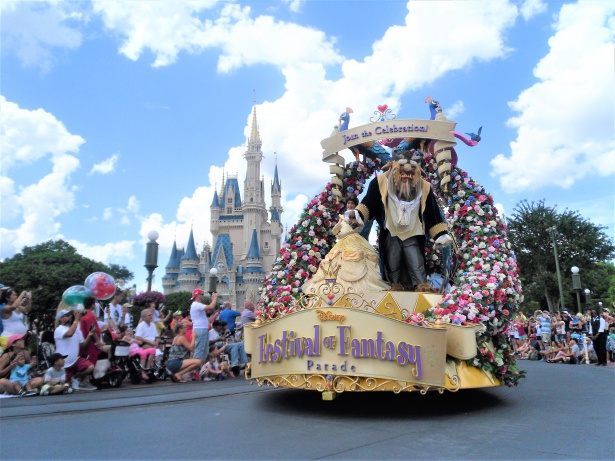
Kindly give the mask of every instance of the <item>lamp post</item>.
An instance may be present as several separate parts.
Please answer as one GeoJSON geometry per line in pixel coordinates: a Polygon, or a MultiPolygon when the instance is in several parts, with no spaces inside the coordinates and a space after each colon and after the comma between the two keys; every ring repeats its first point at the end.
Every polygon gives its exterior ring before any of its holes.
{"type": "Polygon", "coordinates": [[[210,269],[209,286],[208,292],[209,290],[210,296],[214,292],[216,292],[217,276],[217,269],[214,267],[210,269]]]}
{"type": "Polygon", "coordinates": [[[560,309],[563,310],[565,309],[564,305],[564,301],[562,283],[560,272],[558,255],[557,248],[556,240],[555,238],[556,230],[555,226],[554,226],[547,229],[551,236],[554,253],[556,269],[556,273],[558,282],[559,289],[560,303],[560,309]]]}
{"type": "Polygon", "coordinates": [[[588,311],[590,309],[591,305],[591,291],[587,288],[584,289],[586,307],[586,311],[588,311]]]}
{"type": "Polygon", "coordinates": [[[146,291],[151,291],[152,280],[153,276],[153,271],[157,268],[158,246],[157,240],[159,236],[158,231],[153,230],[148,233],[148,237],[149,241],[146,245],[146,254],[145,263],[144,267],[148,270],[148,290],[146,291]]]}
{"type": "Polygon", "coordinates": [[[581,312],[581,301],[580,297],[581,287],[581,282],[580,278],[579,269],[576,265],[571,268],[572,278],[572,282],[573,288],[576,293],[577,301],[577,312],[581,312]]]}

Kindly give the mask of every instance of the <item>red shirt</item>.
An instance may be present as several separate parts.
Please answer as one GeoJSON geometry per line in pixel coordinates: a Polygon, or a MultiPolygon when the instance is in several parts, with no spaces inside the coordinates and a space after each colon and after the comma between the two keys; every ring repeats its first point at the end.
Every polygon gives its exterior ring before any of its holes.
{"type": "MultiPolygon", "coordinates": [[[[86,338],[90,332],[92,325],[95,325],[95,330],[100,341],[101,335],[101,331],[96,318],[91,311],[87,311],[87,313],[81,317],[80,326],[84,339],[86,338]]],[[[93,338],[87,346],[81,348],[80,356],[87,359],[93,364],[95,364],[98,358],[99,350],[96,344],[97,341],[93,338]]]]}

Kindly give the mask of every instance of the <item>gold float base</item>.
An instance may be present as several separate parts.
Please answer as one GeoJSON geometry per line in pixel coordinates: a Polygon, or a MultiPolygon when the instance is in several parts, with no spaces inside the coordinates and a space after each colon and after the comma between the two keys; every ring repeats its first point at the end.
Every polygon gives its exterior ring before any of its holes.
{"type": "Polygon", "coordinates": [[[280,375],[261,377],[252,379],[248,370],[246,374],[247,379],[260,385],[297,389],[314,390],[321,392],[323,400],[332,400],[339,394],[346,392],[363,392],[386,391],[395,393],[408,392],[418,392],[423,395],[430,391],[436,391],[441,394],[445,391],[455,392],[461,389],[470,389],[494,387],[500,386],[501,382],[482,369],[470,366],[464,361],[447,360],[446,367],[446,378],[444,386],[434,386],[414,382],[375,377],[344,375],[300,374],[280,375]]]}

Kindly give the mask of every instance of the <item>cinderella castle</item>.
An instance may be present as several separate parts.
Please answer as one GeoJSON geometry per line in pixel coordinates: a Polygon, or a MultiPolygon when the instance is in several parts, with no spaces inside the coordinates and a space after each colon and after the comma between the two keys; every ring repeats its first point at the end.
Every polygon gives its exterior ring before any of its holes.
{"type": "Polygon", "coordinates": [[[243,186],[243,200],[238,179],[232,176],[223,177],[221,192],[215,191],[211,205],[210,227],[214,249],[206,243],[201,253],[197,254],[192,229],[185,248],[180,248],[174,243],[162,282],[165,294],[180,292],[190,292],[197,287],[209,291],[211,277],[215,277],[216,290],[222,299],[230,301],[234,307],[242,308],[246,300],[256,301],[265,276],[271,269],[280,249],[283,227],[280,220],[283,210],[281,203],[281,186],[276,162],[271,189],[271,206],[267,209],[265,201],[265,184],[260,172],[260,167],[263,156],[255,106],[254,105],[250,136],[244,157],[247,162],[247,171],[243,186]],[[215,276],[209,273],[214,266],[218,270],[215,276]]]}

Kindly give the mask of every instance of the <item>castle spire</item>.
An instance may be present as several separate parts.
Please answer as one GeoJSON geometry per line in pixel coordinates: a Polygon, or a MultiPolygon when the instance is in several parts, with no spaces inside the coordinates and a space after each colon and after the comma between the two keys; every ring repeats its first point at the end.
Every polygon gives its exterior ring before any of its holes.
{"type": "Polygon", "coordinates": [[[260,134],[259,132],[256,111],[256,101],[254,101],[252,121],[251,132],[249,141],[249,145],[254,146],[259,146],[260,148],[261,143],[260,134]]]}

